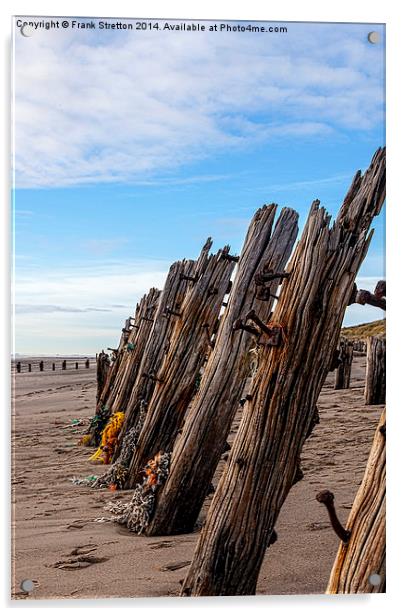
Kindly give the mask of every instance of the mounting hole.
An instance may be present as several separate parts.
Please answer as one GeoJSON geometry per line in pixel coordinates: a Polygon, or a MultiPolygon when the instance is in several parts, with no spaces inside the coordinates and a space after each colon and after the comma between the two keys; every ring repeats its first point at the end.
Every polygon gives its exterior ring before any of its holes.
{"type": "Polygon", "coordinates": [[[374,586],[379,586],[382,580],[382,576],[376,573],[372,573],[369,578],[369,582],[374,586]]]}
{"type": "Polygon", "coordinates": [[[25,37],[31,37],[34,33],[34,28],[28,24],[26,22],[20,29],[21,35],[25,37]]]}
{"type": "Polygon", "coordinates": [[[31,592],[34,588],[34,583],[32,580],[26,579],[21,582],[20,587],[22,591],[27,593],[31,592]]]}
{"type": "Polygon", "coordinates": [[[369,33],[367,38],[370,43],[375,44],[379,43],[380,39],[380,33],[376,31],[373,31],[369,33]]]}

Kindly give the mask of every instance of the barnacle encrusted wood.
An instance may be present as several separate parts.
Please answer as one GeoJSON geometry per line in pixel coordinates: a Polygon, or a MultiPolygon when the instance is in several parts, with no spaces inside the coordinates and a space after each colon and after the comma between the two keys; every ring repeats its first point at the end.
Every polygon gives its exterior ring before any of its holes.
{"type": "Polygon", "coordinates": [[[186,295],[179,316],[175,316],[175,326],[170,339],[170,346],[156,377],[156,385],[131,463],[126,488],[133,487],[140,479],[142,470],[149,459],[153,458],[159,451],[171,453],[175,439],[183,422],[184,414],[195,391],[198,374],[203,365],[210,350],[213,335],[216,330],[224,296],[227,292],[231,275],[236,262],[229,258],[229,246],[214,255],[204,256],[204,264],[197,263],[196,274],[197,280],[186,295]]]}
{"type": "MultiPolygon", "coordinates": [[[[172,263],[163,289],[155,316],[153,326],[146,344],[136,379],[129,395],[129,399],[125,408],[125,420],[119,438],[119,443],[114,458],[115,462],[119,458],[124,439],[130,430],[136,426],[141,405],[149,402],[156,384],[155,377],[170,346],[170,337],[175,325],[177,318],[166,311],[171,310],[180,312],[183,300],[188,289],[194,284],[189,278],[195,276],[196,262],[192,260],[183,260],[172,263]]],[[[209,251],[210,240],[208,240],[201,253],[201,259],[203,263],[206,247],[209,251]]]]}
{"type": "Polygon", "coordinates": [[[239,261],[227,308],[217,335],[215,347],[210,356],[201,381],[200,388],[191,404],[182,433],[177,439],[173,452],[169,476],[157,495],[155,515],[147,528],[147,534],[172,534],[180,532],[190,532],[193,528],[207,493],[226,441],[234,415],[239,405],[247,379],[250,375],[251,365],[254,355],[250,350],[258,345],[256,338],[246,330],[233,329],[237,320],[254,310],[264,322],[268,322],[277,288],[297,235],[297,213],[289,208],[283,209],[272,233],[277,205],[271,204],[258,210],[251,221],[239,261]],[[265,289],[265,299],[259,299],[265,289]]]}
{"type": "Polygon", "coordinates": [[[251,397],[245,405],[241,422],[225,470],[214,496],[196,548],[194,557],[182,588],[182,595],[254,595],[262,561],[271,539],[279,512],[293,484],[300,478],[299,460],[303,445],[314,425],[317,399],[329,369],[340,333],[341,325],[358,270],[366,254],[372,234],[369,230],[372,219],[380,212],[385,196],[385,149],[378,149],[365,175],[357,172],[334,225],[330,226],[330,215],[315,201],[312,205],[303,233],[288,267],[291,274],[283,283],[279,300],[272,319],[283,326],[286,334],[280,346],[265,346],[262,352],[258,369],[250,391],[251,397]]]}
{"type": "Polygon", "coordinates": [[[386,339],[372,336],[367,338],[367,360],[366,369],[365,392],[364,391],[366,405],[385,404],[386,382],[386,339]]]}
{"type": "Polygon", "coordinates": [[[363,479],[353,504],[346,527],[351,533],[347,544],[341,543],[332,569],[326,593],[331,594],[370,593],[380,593],[385,592],[385,561],[386,541],[385,528],[386,522],[385,515],[386,497],[386,440],[385,436],[386,414],[384,410],[375,433],[372,447],[363,479]],[[378,584],[373,584],[372,573],[380,576],[378,584]]]}

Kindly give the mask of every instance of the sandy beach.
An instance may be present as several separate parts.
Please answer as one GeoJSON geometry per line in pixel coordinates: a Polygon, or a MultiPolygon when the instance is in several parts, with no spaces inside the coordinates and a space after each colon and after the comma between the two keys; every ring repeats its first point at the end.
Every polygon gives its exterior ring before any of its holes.
{"type": "MultiPolygon", "coordinates": [[[[14,598],[28,598],[19,588],[22,579],[34,580],[35,587],[29,598],[39,599],[60,598],[177,596],[195,547],[199,531],[186,535],[163,537],[138,536],[109,521],[95,521],[112,515],[103,508],[108,501],[129,500],[131,491],[115,492],[74,485],[70,478],[99,474],[104,470],[88,461],[93,450],[76,445],[85,427],[74,425],[73,420],[90,418],[94,413],[96,385],[94,360],[88,370],[81,359],[79,369],[38,371],[37,364],[31,373],[14,374],[12,447],[13,451],[13,513],[12,594],[14,598]]],[[[325,509],[315,501],[315,494],[322,489],[330,489],[335,495],[337,510],[341,521],[345,522],[364,471],[375,428],[383,407],[363,405],[365,357],[356,357],[353,363],[351,389],[334,392],[333,385],[334,374],[330,374],[319,398],[320,422],[305,446],[302,459],[304,479],[291,490],[276,526],[278,541],[268,549],[260,574],[257,590],[259,594],[299,594],[324,593],[339,541],[330,526],[325,509]]],[[[229,443],[233,438],[241,416],[239,412],[232,427],[229,443]]],[[[215,486],[222,470],[223,460],[214,479],[215,486]]],[[[207,500],[199,521],[201,525],[208,506],[207,500]]],[[[45,363],[60,362],[60,358],[46,358],[45,363]]]]}

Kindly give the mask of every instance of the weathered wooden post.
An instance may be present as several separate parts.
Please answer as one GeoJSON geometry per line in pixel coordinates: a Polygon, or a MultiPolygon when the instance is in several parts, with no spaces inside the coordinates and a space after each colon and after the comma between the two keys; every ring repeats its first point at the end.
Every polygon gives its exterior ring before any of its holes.
{"type": "Polygon", "coordinates": [[[157,288],[151,288],[149,292],[142,297],[136,308],[134,324],[129,327],[129,320],[127,320],[122,332],[119,348],[112,352],[115,358],[108,371],[105,383],[97,403],[95,416],[91,420],[88,433],[92,437],[86,440],[86,444],[99,445],[102,432],[113,412],[122,410],[118,407],[127,395],[127,381],[134,380],[137,373],[142,354],[152,326],[154,314],[158,304],[160,292],[157,288]]]}
{"type": "Polygon", "coordinates": [[[211,350],[212,337],[235,264],[239,259],[229,254],[229,246],[215,254],[206,257],[203,269],[194,285],[186,295],[180,312],[173,311],[169,312],[175,320],[175,326],[170,337],[170,345],[163,362],[155,376],[156,385],[135,450],[134,450],[125,487],[133,487],[142,477],[142,473],[147,461],[160,452],[170,454],[178,432],[182,426],[185,412],[195,392],[197,376],[211,350]]]}
{"type": "Polygon", "coordinates": [[[385,592],[385,545],[386,465],[386,414],[384,410],[376,430],[372,447],[363,479],[353,504],[346,526],[348,535],[347,540],[341,543],[332,569],[326,593],[331,594],[370,593],[380,593],[385,592]],[[373,576],[379,576],[377,580],[373,576]]]}
{"type": "Polygon", "coordinates": [[[86,358],[85,364],[85,368],[88,369],[90,368],[90,362],[89,357],[87,360],[86,358]]]}
{"type": "Polygon", "coordinates": [[[99,400],[105,385],[108,373],[110,366],[110,359],[108,354],[102,350],[97,356],[96,374],[97,378],[97,392],[96,397],[97,403],[99,400]]]}
{"type": "Polygon", "coordinates": [[[55,371],[55,363],[52,363],[52,370],[55,371]]]}
{"type": "Polygon", "coordinates": [[[63,360],[62,365],[62,370],[66,370],[67,368],[67,361],[65,360],[63,360]]]}
{"type": "Polygon", "coordinates": [[[39,370],[42,372],[44,369],[44,363],[42,359],[39,363],[39,370]]]}
{"type": "Polygon", "coordinates": [[[21,362],[17,362],[16,367],[17,369],[17,373],[21,373],[21,362]]]}
{"type": "Polygon", "coordinates": [[[348,389],[350,387],[351,371],[353,359],[353,342],[346,340],[348,339],[341,338],[339,345],[339,360],[340,362],[336,370],[335,375],[335,379],[334,390],[344,389],[348,389]]]}
{"type": "Polygon", "coordinates": [[[255,353],[250,353],[253,344],[258,349],[253,336],[240,319],[249,314],[249,325],[255,325],[252,319],[252,310],[267,323],[269,318],[279,283],[289,274],[284,274],[284,269],[292,250],[297,234],[297,212],[287,208],[283,209],[272,234],[277,206],[273,204],[259,209],[252,219],[239,260],[238,267],[227,307],[217,337],[215,347],[210,356],[200,383],[200,388],[192,403],[182,432],[175,443],[169,474],[166,483],[158,490],[154,516],[146,530],[147,534],[172,534],[192,531],[225,445],[234,415],[239,406],[246,382],[251,373],[250,366],[255,353]]]}
{"type": "Polygon", "coordinates": [[[301,479],[300,458],[303,445],[317,421],[316,403],[333,358],[343,319],[357,272],[366,254],[372,234],[368,230],[373,217],[379,213],[385,197],[385,149],[378,149],[365,175],[357,172],[334,225],[330,226],[330,217],[317,201],[313,204],[301,238],[287,269],[291,276],[283,281],[280,297],[272,318],[281,331],[279,346],[263,346],[257,372],[253,380],[249,398],[244,407],[242,419],[223,475],[218,485],[196,548],[193,560],[182,588],[182,595],[254,595],[261,564],[267,548],[276,538],[274,527],[281,508],[293,484],[301,479]]]}
{"type": "Polygon", "coordinates": [[[161,294],[160,290],[152,288],[145,297],[141,300],[138,314],[134,324],[125,339],[126,340],[122,357],[121,362],[109,395],[105,403],[110,410],[110,414],[116,411],[125,411],[131,392],[132,388],[137,376],[144,351],[152,329],[161,294]]]}
{"type": "Polygon", "coordinates": [[[386,382],[385,374],[386,354],[386,342],[385,338],[380,338],[372,336],[367,339],[367,362],[366,369],[365,394],[365,405],[385,404],[386,382]]]}
{"type": "Polygon", "coordinates": [[[75,369],[78,370],[79,364],[78,362],[75,362],[75,369]]]}
{"type": "MultiPolygon", "coordinates": [[[[125,419],[119,437],[119,442],[115,452],[114,461],[121,463],[120,454],[124,443],[131,442],[130,448],[134,445],[131,430],[135,427],[138,434],[141,426],[137,426],[140,410],[145,408],[144,405],[149,403],[156,384],[155,376],[158,371],[169,348],[171,335],[176,321],[170,310],[180,312],[183,301],[186,293],[196,280],[195,272],[198,262],[191,260],[184,260],[173,263],[169,270],[155,316],[153,327],[142,356],[141,364],[125,410],[125,419]]],[[[201,252],[203,262],[204,251],[210,249],[210,239],[201,252]]],[[[127,446],[125,446],[125,459],[129,453],[127,446]]],[[[144,419],[143,412],[141,418],[144,419]]]]}
{"type": "Polygon", "coordinates": [[[28,372],[31,372],[32,371],[32,367],[31,363],[28,363],[28,372]]]}

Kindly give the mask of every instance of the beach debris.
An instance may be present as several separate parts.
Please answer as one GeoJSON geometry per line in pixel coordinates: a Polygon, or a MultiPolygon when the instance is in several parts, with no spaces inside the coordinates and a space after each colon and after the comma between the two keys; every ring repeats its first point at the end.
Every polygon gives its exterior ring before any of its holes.
{"type": "Polygon", "coordinates": [[[83,478],[82,478],[75,476],[74,476],[69,480],[75,485],[83,485],[92,487],[98,478],[97,475],[89,475],[83,478]]]}
{"type": "Polygon", "coordinates": [[[89,459],[92,461],[99,462],[105,464],[109,464],[112,458],[114,450],[120,430],[124,420],[124,413],[117,411],[109,419],[101,435],[101,443],[97,450],[89,459]]]}
{"type": "Polygon", "coordinates": [[[114,514],[111,520],[127,527],[131,531],[141,535],[147,527],[152,516],[155,501],[156,491],[161,484],[166,480],[169,470],[170,454],[159,452],[153,459],[149,461],[144,470],[144,478],[142,484],[138,484],[134,490],[131,500],[127,503],[113,502],[108,502],[104,509],[114,514]]]}

